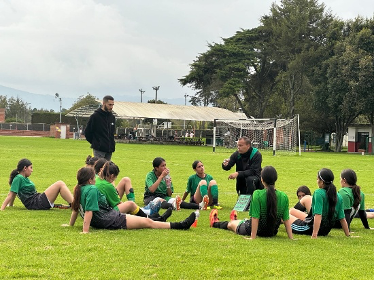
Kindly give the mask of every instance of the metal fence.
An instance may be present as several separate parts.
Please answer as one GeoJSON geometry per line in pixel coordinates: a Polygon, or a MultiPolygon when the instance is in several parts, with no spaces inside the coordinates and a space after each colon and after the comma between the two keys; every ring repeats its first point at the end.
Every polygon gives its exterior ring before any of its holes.
{"type": "Polygon", "coordinates": [[[50,131],[50,127],[51,125],[43,123],[0,123],[0,130],[25,130],[44,131],[50,131]]]}

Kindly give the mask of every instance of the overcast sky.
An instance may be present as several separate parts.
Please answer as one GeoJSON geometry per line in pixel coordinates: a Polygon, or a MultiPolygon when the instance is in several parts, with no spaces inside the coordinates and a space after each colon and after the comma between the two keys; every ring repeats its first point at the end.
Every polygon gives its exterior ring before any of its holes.
{"type": "MultiPolygon", "coordinates": [[[[229,37],[242,28],[249,29],[258,26],[260,17],[269,13],[272,0],[266,0],[172,0],[67,0],[61,1],[43,0],[0,0],[0,85],[38,94],[53,95],[58,92],[62,98],[66,97],[75,98],[88,92],[100,98],[107,94],[114,95],[140,96],[139,88],[145,90],[145,96],[154,98],[155,92],[151,87],[160,86],[157,99],[180,98],[182,104],[184,94],[195,94],[190,88],[180,86],[178,79],[189,73],[189,66],[197,56],[207,50],[207,43],[221,42],[221,37],[229,37]]],[[[343,19],[352,19],[359,15],[372,18],[374,9],[374,0],[324,0],[326,7],[331,9],[334,14],[343,19]]]]}

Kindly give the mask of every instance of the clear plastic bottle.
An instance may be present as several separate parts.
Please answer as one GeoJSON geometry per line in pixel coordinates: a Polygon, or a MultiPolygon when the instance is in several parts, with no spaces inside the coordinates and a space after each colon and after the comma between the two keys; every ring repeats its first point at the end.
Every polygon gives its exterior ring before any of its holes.
{"type": "Polygon", "coordinates": [[[169,174],[165,176],[164,179],[168,188],[172,187],[171,186],[171,177],[169,174]]]}

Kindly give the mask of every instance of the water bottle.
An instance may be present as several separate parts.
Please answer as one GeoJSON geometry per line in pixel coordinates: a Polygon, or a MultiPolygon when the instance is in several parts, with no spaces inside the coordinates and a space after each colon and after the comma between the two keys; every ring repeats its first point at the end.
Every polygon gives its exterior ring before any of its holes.
{"type": "Polygon", "coordinates": [[[166,183],[168,189],[169,188],[171,187],[171,177],[169,174],[165,176],[164,179],[166,183]]]}

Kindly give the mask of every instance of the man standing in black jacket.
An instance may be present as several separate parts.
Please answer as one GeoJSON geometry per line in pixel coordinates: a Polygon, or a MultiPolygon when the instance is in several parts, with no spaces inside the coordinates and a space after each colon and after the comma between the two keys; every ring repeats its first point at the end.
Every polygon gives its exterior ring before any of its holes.
{"type": "Polygon", "coordinates": [[[112,111],[114,104],[114,98],[108,95],[103,98],[103,102],[102,107],[97,109],[90,117],[85,130],[85,134],[86,140],[90,143],[93,150],[94,157],[102,158],[106,158],[107,160],[111,160],[112,153],[115,151],[115,142],[114,138],[115,128],[115,118],[112,111]]]}
{"type": "Polygon", "coordinates": [[[238,195],[244,194],[248,194],[252,195],[255,189],[259,189],[263,187],[260,181],[262,157],[261,153],[255,147],[251,147],[251,140],[247,137],[240,137],[237,143],[238,150],[231,155],[229,159],[225,159],[222,164],[222,168],[227,171],[231,169],[236,164],[236,172],[229,175],[228,179],[236,179],[237,181],[236,188],[238,195]]]}

